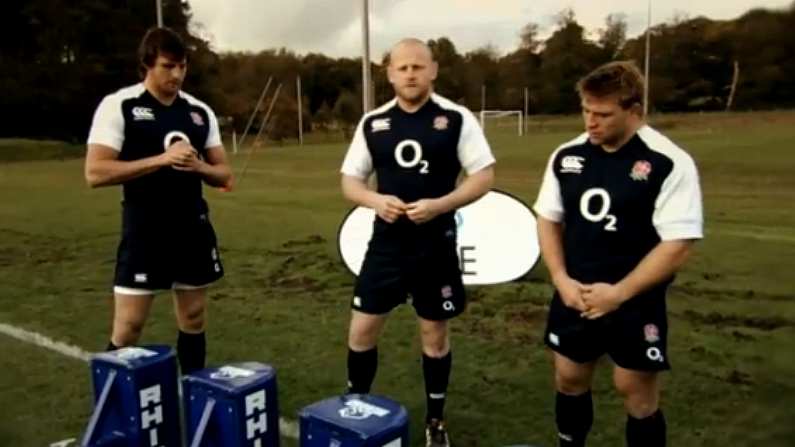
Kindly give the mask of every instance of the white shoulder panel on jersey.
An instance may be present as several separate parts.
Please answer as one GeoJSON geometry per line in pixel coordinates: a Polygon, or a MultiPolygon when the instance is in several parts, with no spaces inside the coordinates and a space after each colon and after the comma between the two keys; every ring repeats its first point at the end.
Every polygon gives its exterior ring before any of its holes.
{"type": "Polygon", "coordinates": [[[478,121],[470,110],[440,95],[433,93],[430,99],[444,109],[451,110],[461,113],[462,119],[462,125],[457,152],[460,163],[468,175],[472,174],[494,164],[496,161],[483,131],[478,121]]]}
{"type": "Polygon", "coordinates": [[[207,148],[222,146],[222,142],[217,118],[213,111],[206,103],[183,91],[180,91],[180,96],[186,100],[192,105],[204,108],[209,118],[209,130],[205,146],[207,148]]]}
{"type": "Polygon", "coordinates": [[[644,126],[638,131],[638,135],[651,150],[662,154],[673,161],[673,168],[663,184],[655,202],[655,210],[653,216],[653,223],[659,235],[662,240],[699,239],[703,237],[703,206],[698,174],[696,166],[691,156],[665,136],[649,126],[644,126]]]}
{"type": "Polygon", "coordinates": [[[576,138],[564,143],[554,150],[549,157],[537,199],[533,207],[533,209],[537,215],[554,222],[562,222],[564,215],[564,211],[559,182],[557,176],[555,175],[553,163],[557,155],[560,151],[570,147],[580,145],[586,143],[588,136],[586,132],[576,138]]]}
{"type": "Polygon", "coordinates": [[[353,138],[345,156],[340,172],[345,175],[362,179],[368,178],[373,171],[372,157],[368,148],[363,127],[366,120],[371,116],[383,113],[395,106],[397,102],[397,98],[390,101],[364,115],[360,120],[355,131],[353,138]]]}
{"type": "Polygon", "coordinates": [[[117,151],[121,151],[124,139],[124,128],[125,124],[122,112],[122,104],[125,100],[137,97],[144,93],[145,88],[142,82],[134,85],[126,87],[104,97],[96,109],[87,141],[87,144],[96,144],[109,147],[117,151]]]}

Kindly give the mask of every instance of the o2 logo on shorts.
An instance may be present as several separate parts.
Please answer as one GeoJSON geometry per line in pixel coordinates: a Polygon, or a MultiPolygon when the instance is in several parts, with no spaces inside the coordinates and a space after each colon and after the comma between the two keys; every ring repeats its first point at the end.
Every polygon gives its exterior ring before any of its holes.
{"type": "Polygon", "coordinates": [[[580,211],[582,216],[586,219],[592,222],[599,223],[606,220],[604,228],[605,231],[615,232],[617,229],[616,225],[617,221],[616,215],[608,214],[611,206],[611,198],[608,192],[602,188],[591,188],[584,192],[580,200],[580,211]],[[598,212],[594,213],[590,212],[590,205],[592,200],[597,197],[600,197],[602,205],[598,212]]]}
{"type": "Polygon", "coordinates": [[[420,165],[419,173],[423,174],[429,174],[429,161],[422,159],[423,153],[421,144],[415,140],[408,139],[410,140],[403,140],[396,146],[394,154],[397,164],[404,168],[413,168],[420,165]],[[412,149],[413,156],[407,160],[404,153],[407,148],[412,149]]]}
{"type": "Polygon", "coordinates": [[[664,357],[660,349],[656,347],[651,347],[647,349],[646,354],[648,358],[652,361],[660,362],[664,362],[664,357]]]}

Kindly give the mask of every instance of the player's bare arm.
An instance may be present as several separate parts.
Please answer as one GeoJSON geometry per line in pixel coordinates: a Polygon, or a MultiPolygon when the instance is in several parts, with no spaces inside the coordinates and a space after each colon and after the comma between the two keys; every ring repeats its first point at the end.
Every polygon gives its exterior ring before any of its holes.
{"type": "Polygon", "coordinates": [[[341,183],[344,196],[349,200],[359,205],[373,209],[381,219],[389,223],[393,223],[406,212],[407,205],[396,196],[380,194],[370,189],[365,180],[354,176],[343,175],[341,183]]]}
{"type": "Polygon", "coordinates": [[[85,178],[88,185],[93,188],[120,184],[153,172],[162,167],[186,162],[196,155],[190,150],[183,148],[173,151],[167,151],[159,155],[131,161],[118,160],[119,152],[110,147],[98,144],[89,144],[85,164],[85,178]]]}
{"type": "Polygon", "coordinates": [[[568,275],[565,265],[562,239],[563,227],[561,223],[552,221],[538,215],[537,226],[541,251],[552,281],[564,304],[568,307],[582,311],[586,311],[586,305],[583,299],[583,285],[568,275]]]}
{"type": "Polygon", "coordinates": [[[420,224],[431,220],[437,216],[464,206],[478,199],[487,193],[493,185],[494,179],[494,169],[492,165],[478,171],[466,177],[453,191],[446,195],[435,199],[424,199],[413,202],[407,205],[407,217],[416,223],[420,224]]]}
{"type": "Polygon", "coordinates": [[[223,146],[216,146],[207,149],[204,161],[197,156],[197,151],[189,143],[182,141],[178,141],[168,148],[170,152],[172,148],[183,147],[189,147],[192,151],[192,155],[187,161],[171,165],[174,169],[187,172],[194,172],[202,176],[204,182],[211,186],[218,187],[224,187],[229,185],[232,178],[232,173],[227,161],[225,151],[223,146]]]}
{"type": "Polygon", "coordinates": [[[688,258],[692,250],[693,240],[673,240],[661,242],[650,252],[643,259],[628,275],[619,282],[613,285],[605,283],[588,284],[584,285],[583,299],[589,309],[582,314],[585,318],[596,319],[616,309],[623,303],[673,276],[688,258]]]}

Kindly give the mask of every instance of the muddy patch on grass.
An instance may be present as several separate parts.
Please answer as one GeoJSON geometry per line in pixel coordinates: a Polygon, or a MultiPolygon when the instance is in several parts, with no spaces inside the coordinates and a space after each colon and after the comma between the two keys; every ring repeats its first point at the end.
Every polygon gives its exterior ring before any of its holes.
{"type": "Polygon", "coordinates": [[[319,235],[311,235],[303,239],[290,240],[283,243],[281,247],[288,248],[299,247],[315,245],[326,243],[326,239],[319,235]]]}
{"type": "Polygon", "coordinates": [[[795,327],[795,321],[781,317],[751,317],[727,314],[723,314],[718,312],[712,312],[704,314],[690,310],[686,310],[681,315],[682,318],[694,324],[700,324],[721,327],[731,326],[755,329],[766,331],[770,331],[785,327],[795,327]]]}
{"type": "Polygon", "coordinates": [[[730,299],[745,300],[788,301],[792,300],[792,296],[759,292],[752,289],[738,290],[723,290],[707,289],[699,287],[693,282],[684,282],[686,283],[671,285],[671,292],[675,294],[681,294],[700,299],[719,300],[725,300],[730,299]]]}
{"type": "Polygon", "coordinates": [[[272,289],[284,289],[289,292],[302,291],[314,293],[325,289],[336,288],[341,284],[349,283],[348,273],[342,263],[328,254],[324,247],[319,246],[327,241],[319,235],[312,235],[307,238],[287,241],[282,244],[282,248],[275,250],[270,250],[266,253],[270,258],[270,271],[265,275],[264,282],[266,287],[272,289]]]}
{"type": "Polygon", "coordinates": [[[542,308],[528,308],[526,309],[521,309],[511,310],[507,312],[505,318],[506,322],[513,324],[529,324],[536,325],[545,323],[547,318],[547,310],[542,308]]]}
{"type": "Polygon", "coordinates": [[[754,382],[749,374],[733,369],[724,377],[724,381],[733,385],[742,385],[749,386],[754,384],[754,382]]]}
{"type": "Polygon", "coordinates": [[[751,342],[757,340],[757,337],[752,336],[752,335],[741,332],[737,330],[733,330],[735,331],[732,331],[732,338],[737,341],[742,342],[751,342]]]}

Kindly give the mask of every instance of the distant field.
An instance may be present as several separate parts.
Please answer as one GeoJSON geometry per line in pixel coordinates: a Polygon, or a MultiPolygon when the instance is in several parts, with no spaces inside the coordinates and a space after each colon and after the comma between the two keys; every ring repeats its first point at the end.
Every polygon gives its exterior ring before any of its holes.
{"type": "MultiPolygon", "coordinates": [[[[673,372],[666,375],[663,397],[671,446],[793,446],[795,441],[790,404],[795,401],[795,275],[795,153],[792,149],[795,112],[654,116],[652,122],[692,153],[700,168],[706,208],[706,237],[669,294],[673,372]]],[[[209,361],[213,364],[251,359],[272,364],[278,369],[281,415],[292,419],[300,407],[344,390],[348,305],[353,279],[338,259],[335,242],[338,225],[350,206],[340,195],[337,172],[345,144],[260,146],[233,194],[207,190],[228,276],[213,290],[210,304],[209,361]]],[[[22,140],[0,140],[0,160],[16,162],[0,163],[0,289],[0,320],[94,351],[107,343],[110,317],[110,287],[119,226],[119,189],[87,190],[82,179],[81,146],[22,140]]],[[[494,447],[513,444],[555,445],[551,368],[541,340],[550,292],[542,262],[527,277],[507,285],[471,288],[468,312],[453,323],[454,367],[447,414],[454,441],[458,447],[494,447]]],[[[0,335],[0,446],[40,446],[81,434],[91,407],[88,365],[0,335]]],[[[547,156],[557,145],[576,136],[580,128],[577,117],[537,117],[528,124],[529,134],[519,138],[510,125],[488,125],[488,134],[498,160],[497,187],[533,203],[547,156]]],[[[381,361],[374,391],[393,397],[406,405],[411,414],[413,445],[420,445],[424,401],[416,325],[410,307],[394,312],[381,345],[381,361]]],[[[609,368],[601,368],[595,387],[596,419],[589,446],[623,446],[624,417],[620,399],[611,391],[609,368]]],[[[173,343],[176,335],[168,296],[158,297],[143,343],[173,343]]],[[[247,157],[243,151],[232,159],[238,171],[247,157]]]]}

